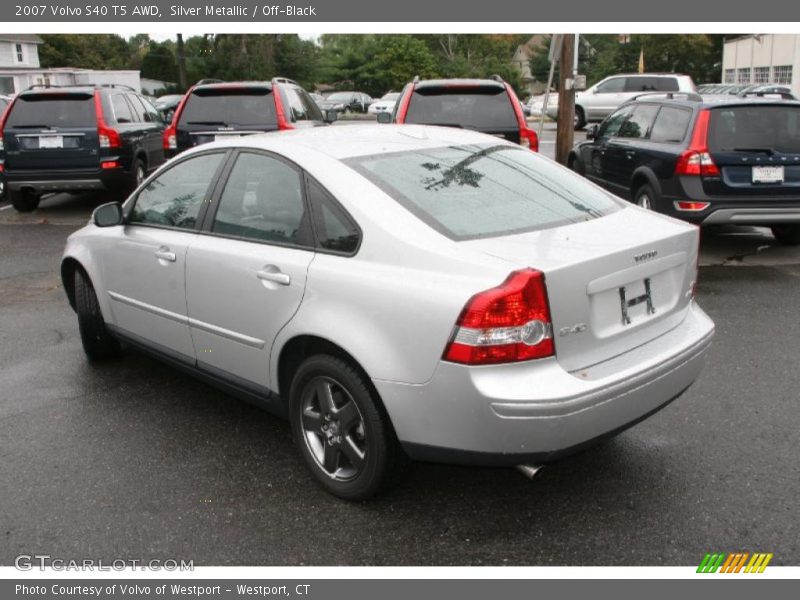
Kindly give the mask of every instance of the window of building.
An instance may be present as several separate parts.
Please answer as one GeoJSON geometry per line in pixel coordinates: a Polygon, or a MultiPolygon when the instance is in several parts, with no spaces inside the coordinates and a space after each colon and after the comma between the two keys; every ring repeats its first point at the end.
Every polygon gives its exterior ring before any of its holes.
{"type": "Polygon", "coordinates": [[[737,83],[744,84],[749,84],[751,81],[751,70],[748,66],[747,68],[741,68],[737,69],[737,83]]]}
{"type": "Polygon", "coordinates": [[[785,65],[783,66],[777,66],[773,67],[773,79],[772,83],[778,84],[791,85],[792,81],[792,65],[785,65]]]}
{"type": "Polygon", "coordinates": [[[769,67],[755,67],[753,70],[753,84],[764,84],[769,83],[770,69],[769,67]]]}
{"type": "Polygon", "coordinates": [[[23,45],[18,43],[15,46],[16,63],[23,63],[25,62],[24,57],[23,45]]]}
{"type": "Polygon", "coordinates": [[[725,69],[724,79],[724,83],[728,83],[732,84],[735,83],[735,69],[725,69]]]}

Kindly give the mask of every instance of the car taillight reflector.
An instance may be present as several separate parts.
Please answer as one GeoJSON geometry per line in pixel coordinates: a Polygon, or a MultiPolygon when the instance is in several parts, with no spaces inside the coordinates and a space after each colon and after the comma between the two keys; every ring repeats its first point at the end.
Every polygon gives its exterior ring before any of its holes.
{"type": "Polygon", "coordinates": [[[120,167],[122,165],[117,161],[105,161],[101,162],[101,168],[104,169],[112,169],[120,167]]]}
{"type": "Polygon", "coordinates": [[[500,286],[478,293],[469,300],[460,315],[443,356],[444,360],[471,365],[481,365],[523,361],[554,355],[551,320],[543,274],[531,268],[513,272],[500,286]]]}
{"type": "Polygon", "coordinates": [[[680,211],[691,212],[699,212],[704,210],[710,206],[710,202],[684,201],[675,201],[674,204],[675,208],[680,211]]]}
{"type": "Polygon", "coordinates": [[[163,133],[163,148],[166,150],[173,150],[177,149],[177,143],[176,128],[171,125],[165,129],[163,133]]]}
{"type": "Polygon", "coordinates": [[[701,110],[698,115],[690,143],[688,148],[679,156],[675,170],[676,175],[704,176],[719,177],[720,173],[709,152],[708,145],[708,134],[710,115],[710,110],[701,110]]]}

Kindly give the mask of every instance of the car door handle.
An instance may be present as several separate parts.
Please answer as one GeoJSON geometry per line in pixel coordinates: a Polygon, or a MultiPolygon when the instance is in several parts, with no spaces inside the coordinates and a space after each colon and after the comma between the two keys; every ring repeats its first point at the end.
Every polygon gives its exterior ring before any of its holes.
{"type": "Polygon", "coordinates": [[[176,262],[176,256],[175,252],[170,251],[169,247],[161,247],[154,253],[157,259],[166,261],[171,262],[176,262]]]}
{"type": "Polygon", "coordinates": [[[263,281],[267,281],[277,283],[286,286],[290,285],[291,281],[291,275],[281,272],[279,268],[273,265],[271,265],[261,270],[256,273],[257,278],[263,281]]]}

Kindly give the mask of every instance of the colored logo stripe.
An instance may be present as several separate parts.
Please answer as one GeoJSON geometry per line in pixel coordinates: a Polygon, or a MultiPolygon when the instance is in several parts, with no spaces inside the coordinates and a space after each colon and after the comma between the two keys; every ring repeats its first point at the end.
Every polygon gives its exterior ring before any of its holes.
{"type": "Polygon", "coordinates": [[[715,573],[719,570],[720,573],[740,573],[744,567],[744,573],[763,573],[769,563],[773,557],[773,553],[754,553],[741,552],[737,553],[707,553],[698,567],[696,572],[701,573],[715,573]]]}

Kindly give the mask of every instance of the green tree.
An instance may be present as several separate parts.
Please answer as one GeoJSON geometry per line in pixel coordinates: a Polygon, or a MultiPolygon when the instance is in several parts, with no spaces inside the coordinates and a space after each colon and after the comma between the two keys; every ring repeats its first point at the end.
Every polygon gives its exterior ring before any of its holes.
{"type": "Polygon", "coordinates": [[[45,68],[62,67],[70,67],[96,69],[124,69],[128,68],[130,56],[129,46],[125,39],[115,34],[41,34],[44,43],[39,47],[40,65],[45,68]]]}
{"type": "Polygon", "coordinates": [[[141,76],[147,78],[172,82],[177,82],[177,67],[174,50],[174,44],[168,41],[162,43],[151,41],[147,51],[144,55],[141,62],[141,76]]]}

